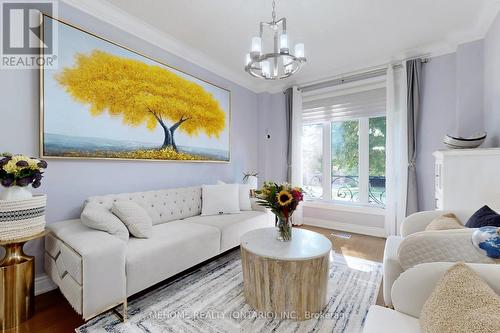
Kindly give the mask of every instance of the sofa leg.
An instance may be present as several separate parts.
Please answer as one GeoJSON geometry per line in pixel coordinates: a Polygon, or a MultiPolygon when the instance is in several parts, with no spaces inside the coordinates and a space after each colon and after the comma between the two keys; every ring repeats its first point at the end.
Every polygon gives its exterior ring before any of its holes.
{"type": "Polygon", "coordinates": [[[125,299],[123,303],[122,302],[123,308],[122,312],[121,312],[117,310],[118,306],[114,308],[113,307],[113,312],[125,323],[128,319],[128,314],[127,316],[128,310],[127,299],[125,299]]]}

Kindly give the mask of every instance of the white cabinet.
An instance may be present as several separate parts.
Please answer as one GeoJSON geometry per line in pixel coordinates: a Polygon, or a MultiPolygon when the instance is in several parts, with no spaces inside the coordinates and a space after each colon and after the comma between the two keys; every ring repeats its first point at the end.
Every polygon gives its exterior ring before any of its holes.
{"type": "Polygon", "coordinates": [[[435,193],[436,209],[443,210],[451,210],[456,211],[461,219],[467,219],[471,214],[484,205],[488,205],[493,209],[500,210],[500,148],[491,148],[489,149],[481,149],[443,150],[434,152],[435,162],[435,193]]]}

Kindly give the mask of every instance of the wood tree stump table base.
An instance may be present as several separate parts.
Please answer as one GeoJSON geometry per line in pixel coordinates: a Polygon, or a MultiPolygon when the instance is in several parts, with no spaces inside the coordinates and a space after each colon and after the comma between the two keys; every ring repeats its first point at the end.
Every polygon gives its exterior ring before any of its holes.
{"type": "Polygon", "coordinates": [[[294,229],[291,242],[281,242],[275,239],[276,231],[273,227],[251,231],[242,237],[241,248],[241,256],[243,272],[245,298],[254,309],[267,315],[272,315],[281,319],[306,320],[311,318],[313,314],[321,312],[327,302],[327,288],[329,273],[329,262],[331,247],[331,243],[326,237],[311,231],[300,229],[294,229]]]}

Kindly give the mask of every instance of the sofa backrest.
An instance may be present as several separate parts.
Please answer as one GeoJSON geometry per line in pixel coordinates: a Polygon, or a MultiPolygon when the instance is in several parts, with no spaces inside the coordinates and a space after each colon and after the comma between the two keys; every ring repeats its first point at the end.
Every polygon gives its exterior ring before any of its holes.
{"type": "Polygon", "coordinates": [[[185,188],[169,189],[141,192],[114,194],[99,196],[94,196],[87,199],[85,203],[90,203],[102,205],[110,210],[114,202],[121,201],[130,200],[135,202],[144,208],[152,218],[154,224],[159,224],[194,216],[201,214],[201,187],[187,187],[185,188]]]}

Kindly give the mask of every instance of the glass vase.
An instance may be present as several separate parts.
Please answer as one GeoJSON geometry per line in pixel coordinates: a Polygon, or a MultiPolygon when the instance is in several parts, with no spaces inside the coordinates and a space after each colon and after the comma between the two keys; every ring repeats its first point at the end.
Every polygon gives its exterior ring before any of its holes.
{"type": "Polygon", "coordinates": [[[284,242],[286,242],[291,241],[292,237],[292,225],[290,219],[283,219],[279,217],[277,219],[277,226],[276,224],[277,232],[277,240],[284,242]]]}

